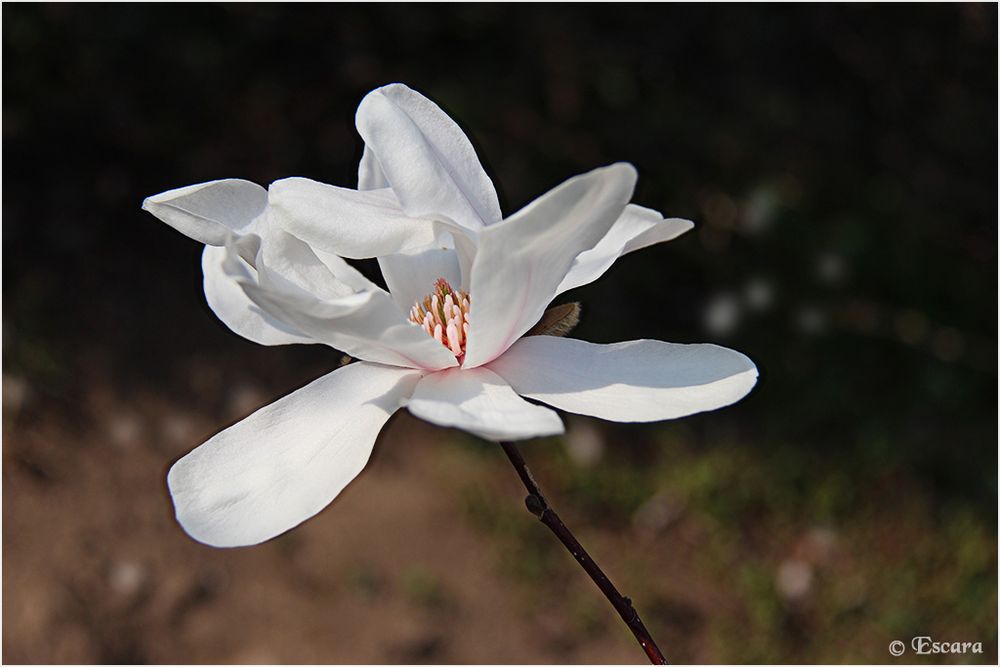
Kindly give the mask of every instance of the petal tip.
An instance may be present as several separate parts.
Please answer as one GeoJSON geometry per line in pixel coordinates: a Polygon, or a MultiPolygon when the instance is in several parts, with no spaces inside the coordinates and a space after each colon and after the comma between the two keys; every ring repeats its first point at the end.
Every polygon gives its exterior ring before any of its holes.
{"type": "Polygon", "coordinates": [[[392,94],[399,92],[405,93],[416,92],[405,84],[398,82],[392,82],[378,87],[370,92],[369,95],[374,94],[379,94],[383,95],[392,94]]]}
{"type": "Polygon", "coordinates": [[[620,161],[611,164],[605,169],[616,172],[622,179],[631,179],[634,183],[638,178],[638,172],[635,166],[628,162],[620,161]]]}

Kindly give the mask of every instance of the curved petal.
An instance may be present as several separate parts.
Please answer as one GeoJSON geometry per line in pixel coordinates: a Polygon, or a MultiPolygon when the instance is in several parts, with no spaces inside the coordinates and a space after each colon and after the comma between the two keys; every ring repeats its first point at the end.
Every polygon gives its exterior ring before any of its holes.
{"type": "Polygon", "coordinates": [[[594,247],[605,235],[624,210],[635,186],[636,172],[630,164],[618,163],[573,178],[556,187],[501,223],[484,229],[479,236],[479,244],[471,271],[470,292],[470,329],[464,366],[470,368],[487,363],[501,354],[539,319],[578,255],[594,247]]]}
{"type": "Polygon", "coordinates": [[[260,231],[260,248],[255,260],[255,266],[261,278],[261,284],[267,281],[307,293],[321,300],[335,300],[352,295],[360,291],[380,289],[346,263],[342,258],[325,252],[322,258],[306,243],[278,227],[270,226],[260,231]]]}
{"type": "Polygon", "coordinates": [[[430,221],[411,217],[401,209],[395,195],[389,189],[358,191],[337,187],[298,177],[281,179],[271,184],[269,191],[270,201],[275,213],[275,223],[310,245],[323,251],[354,259],[369,258],[427,246],[435,240],[436,225],[430,221]]]}
{"type": "Polygon", "coordinates": [[[422,250],[385,256],[378,259],[380,267],[390,293],[395,301],[401,308],[408,309],[433,291],[435,281],[442,277],[455,287],[461,286],[461,271],[458,254],[451,248],[429,247],[422,250]]]}
{"type": "Polygon", "coordinates": [[[246,231],[252,222],[265,210],[267,203],[267,191],[255,183],[238,179],[225,179],[174,189],[145,199],[142,208],[187,236],[208,245],[221,246],[225,244],[226,236],[231,232],[246,231]]]}
{"type": "Polygon", "coordinates": [[[254,223],[255,233],[232,237],[229,248],[206,246],[202,258],[205,294],[210,308],[234,332],[259,344],[270,345],[319,342],[282,317],[264,310],[247,295],[242,283],[261,284],[259,267],[263,267],[268,280],[287,289],[297,289],[321,298],[342,299],[363,291],[380,289],[339,257],[331,254],[314,251],[303,242],[269,223],[264,215],[254,223]],[[228,272],[223,266],[231,252],[228,272]]]}
{"type": "Polygon", "coordinates": [[[357,362],[341,368],[259,410],[215,436],[176,462],[169,471],[167,480],[179,523],[193,539],[216,547],[231,547],[257,544],[281,534],[309,518],[328,505],[367,463],[377,436],[389,417],[412,391],[420,376],[420,372],[357,362]]]}
{"type": "Polygon", "coordinates": [[[561,293],[597,280],[621,255],[658,243],[671,240],[693,228],[693,223],[687,220],[676,218],[665,219],[658,211],[630,204],[599,243],[591,249],[583,252],[577,256],[569,271],[558,287],[557,294],[561,293]]]}
{"type": "Polygon", "coordinates": [[[674,344],[651,340],[639,340],[608,345],[600,345],[573,339],[537,336],[521,339],[489,367],[508,382],[518,393],[567,411],[623,422],[645,422],[676,418],[729,405],[744,397],[755,384],[758,374],[754,363],[741,353],[711,344],[674,344]]]}
{"type": "MultiPolygon", "coordinates": [[[[267,315],[281,322],[290,329],[363,360],[397,366],[435,370],[458,365],[455,357],[449,350],[428,335],[419,327],[410,323],[388,293],[373,285],[368,289],[354,291],[345,283],[322,290],[314,289],[311,283],[302,284],[295,274],[275,272],[266,260],[268,244],[262,244],[255,272],[251,272],[241,256],[241,246],[250,244],[257,236],[251,235],[229,243],[223,267],[227,274],[240,285],[251,302],[267,315]]],[[[305,267],[311,272],[317,268],[305,267]]]]}
{"type": "Polygon", "coordinates": [[[356,291],[372,289],[381,289],[368,279],[359,271],[348,263],[341,257],[335,254],[322,251],[316,248],[310,248],[316,257],[323,263],[335,278],[356,291]]]}
{"type": "MultiPolygon", "coordinates": [[[[316,343],[317,341],[301,333],[297,329],[266,313],[250,300],[239,283],[224,271],[222,265],[227,253],[225,248],[206,245],[202,256],[203,282],[206,299],[210,308],[227,327],[244,338],[263,345],[277,345],[299,343],[316,343]]],[[[247,275],[255,275],[255,270],[240,257],[234,261],[241,262],[247,275]]]]}
{"type": "Polygon", "coordinates": [[[356,126],[366,145],[359,171],[359,187],[366,189],[371,185],[387,183],[397,195],[403,207],[411,216],[438,219],[443,217],[471,230],[499,221],[502,216],[493,184],[483,168],[471,143],[459,126],[432,101],[402,84],[391,84],[372,91],[360,103],[356,116],[356,126]]]}
{"type": "Polygon", "coordinates": [[[518,396],[502,378],[484,367],[470,370],[452,369],[427,375],[420,380],[407,406],[414,415],[437,425],[458,428],[490,440],[513,440],[559,434],[565,432],[561,420],[555,412],[547,408],[529,403],[518,396]]]}
{"type": "Polygon", "coordinates": [[[359,163],[358,184],[358,190],[365,191],[391,187],[377,159],[369,146],[364,145],[362,157],[359,163]]]}

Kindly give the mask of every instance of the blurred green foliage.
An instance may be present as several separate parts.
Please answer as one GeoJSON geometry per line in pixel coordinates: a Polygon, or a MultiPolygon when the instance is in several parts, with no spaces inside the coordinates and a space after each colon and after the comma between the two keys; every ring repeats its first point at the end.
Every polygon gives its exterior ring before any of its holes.
{"type": "MultiPolygon", "coordinates": [[[[631,594],[653,634],[689,660],[701,635],[714,650],[710,659],[738,663],[883,661],[889,640],[926,635],[983,641],[985,656],[965,656],[960,662],[988,662],[996,652],[996,532],[974,507],[956,500],[939,506],[926,489],[890,470],[868,470],[846,478],[840,471],[810,467],[804,457],[779,448],[771,457],[760,457],[739,441],[718,442],[707,450],[665,427],[661,437],[643,444],[609,437],[602,458],[587,464],[572,459],[559,441],[533,443],[522,448],[553,505],[626,594],[631,594]],[[639,454],[646,462],[630,467],[624,461],[639,454]],[[695,579],[674,580],[673,571],[695,579]],[[617,484],[597,480],[604,473],[617,484]]],[[[591,593],[591,601],[602,602],[568,556],[542,526],[514,498],[498,489],[456,480],[451,484],[466,520],[497,542],[502,568],[521,586],[525,612],[557,599],[583,633],[606,631],[613,615],[575,596],[591,593]]],[[[486,458],[457,439],[449,449],[488,476],[506,462],[498,449],[486,458]]]]}

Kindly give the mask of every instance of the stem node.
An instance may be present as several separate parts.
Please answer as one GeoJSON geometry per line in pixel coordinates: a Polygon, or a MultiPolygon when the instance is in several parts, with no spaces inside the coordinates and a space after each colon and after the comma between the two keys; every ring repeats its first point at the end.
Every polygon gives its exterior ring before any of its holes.
{"type": "Polygon", "coordinates": [[[525,505],[529,511],[541,520],[546,509],[546,507],[543,499],[534,494],[529,494],[525,499],[525,505]]]}

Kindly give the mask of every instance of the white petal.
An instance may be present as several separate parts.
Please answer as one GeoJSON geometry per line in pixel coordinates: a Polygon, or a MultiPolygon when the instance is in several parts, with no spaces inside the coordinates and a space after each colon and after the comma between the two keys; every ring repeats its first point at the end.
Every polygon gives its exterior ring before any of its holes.
{"type": "Polygon", "coordinates": [[[192,538],[215,547],[231,547],[257,544],[281,534],[316,514],[333,500],[367,463],[377,436],[387,419],[411,392],[420,376],[420,372],[356,362],[337,370],[263,408],[215,436],[175,463],[168,473],[168,484],[179,522],[192,538]]]}
{"type": "Polygon", "coordinates": [[[452,369],[426,375],[418,384],[407,406],[411,413],[437,425],[462,429],[486,439],[495,440],[513,440],[559,434],[564,431],[561,420],[555,412],[545,407],[531,404],[519,397],[503,379],[484,367],[470,370],[452,369]]]}
{"type": "Polygon", "coordinates": [[[436,226],[433,222],[408,216],[400,207],[395,195],[389,189],[358,191],[337,187],[298,177],[280,180],[271,184],[269,191],[270,200],[275,212],[275,222],[310,245],[323,251],[354,259],[375,257],[427,246],[434,241],[436,226]]]}
{"type": "Polygon", "coordinates": [[[461,272],[458,255],[454,249],[434,247],[430,247],[422,250],[380,257],[378,261],[384,278],[391,294],[399,306],[408,309],[433,291],[435,280],[443,278],[456,288],[461,287],[461,272]]]}
{"type": "MultiPolygon", "coordinates": [[[[373,285],[367,290],[338,293],[331,290],[319,295],[292,277],[275,273],[266,261],[258,261],[255,274],[248,270],[240,255],[240,247],[258,237],[252,235],[230,243],[223,266],[228,275],[239,283],[247,296],[262,312],[284,324],[290,329],[363,360],[391,365],[436,370],[457,365],[455,357],[449,350],[428,335],[418,326],[408,322],[403,310],[398,307],[387,292],[373,285]]],[[[267,256],[265,244],[258,258],[267,256]]]]}
{"type": "Polygon", "coordinates": [[[369,146],[365,145],[363,151],[362,157],[359,164],[358,185],[358,190],[372,190],[390,187],[389,183],[379,164],[377,159],[369,146]]]}
{"type": "Polygon", "coordinates": [[[477,246],[478,240],[477,236],[466,234],[459,231],[453,230],[451,236],[458,259],[461,271],[462,281],[462,288],[468,291],[471,283],[471,276],[473,263],[478,250],[477,246]]]}
{"type": "Polygon", "coordinates": [[[680,218],[663,218],[659,212],[639,206],[631,205],[627,209],[635,207],[633,213],[639,215],[654,215],[658,217],[653,226],[628,240],[621,254],[626,254],[663,242],[672,240],[692,229],[695,225],[692,221],[680,218]]]}
{"type": "Polygon", "coordinates": [[[674,344],[651,340],[639,340],[608,345],[600,345],[572,339],[543,336],[522,338],[489,367],[506,380],[520,394],[568,411],[623,422],[645,422],[676,418],[729,405],[746,395],[756,383],[757,370],[752,361],[741,353],[711,344],[674,344]]]}
{"type": "Polygon", "coordinates": [[[341,257],[332,253],[328,253],[315,248],[311,248],[312,251],[321,262],[328,268],[335,278],[356,291],[361,291],[371,289],[378,289],[374,283],[366,278],[363,274],[348,263],[341,257]]]}
{"type": "Polygon", "coordinates": [[[557,294],[597,280],[621,255],[658,243],[671,240],[693,228],[693,223],[687,220],[676,218],[664,219],[660,213],[652,209],[630,204],[600,242],[594,247],[581,253],[575,260],[568,273],[559,286],[557,294]]]}
{"type": "Polygon", "coordinates": [[[480,234],[470,282],[470,331],[464,366],[470,368],[487,363],[501,354],[539,319],[578,255],[596,245],[605,235],[624,210],[635,184],[636,174],[632,165],[618,163],[570,179],[536,200],[502,223],[485,228],[480,234]]]}
{"type": "MultiPolygon", "coordinates": [[[[410,249],[404,252],[379,257],[380,268],[394,299],[402,306],[409,307],[418,299],[426,295],[427,290],[422,285],[430,285],[438,278],[446,278],[452,286],[467,288],[470,269],[475,252],[475,241],[462,232],[460,226],[446,222],[437,226],[437,237],[433,243],[423,248],[410,249]]],[[[366,145],[359,165],[358,189],[363,191],[389,188],[389,183],[371,147],[366,145]]]]}
{"type": "Polygon", "coordinates": [[[356,116],[356,126],[366,145],[359,173],[359,186],[363,189],[385,182],[394,190],[404,208],[411,216],[438,219],[443,217],[471,230],[499,221],[502,217],[495,189],[480,162],[471,143],[459,126],[433,102],[402,84],[392,84],[372,91],[360,103],[356,116]]]}
{"type": "Polygon", "coordinates": [[[246,231],[254,220],[264,211],[267,204],[267,190],[249,181],[234,179],[225,179],[179,188],[146,198],[142,208],[189,237],[208,245],[223,246],[229,232],[246,231]]]}
{"type": "MultiPolygon", "coordinates": [[[[295,328],[264,312],[250,300],[239,283],[224,271],[222,265],[226,255],[226,248],[214,246],[205,246],[202,258],[205,294],[209,306],[224,324],[236,333],[254,342],[264,345],[277,345],[297,343],[316,343],[313,339],[304,335],[295,328]]],[[[235,260],[242,263],[245,272],[256,274],[255,270],[240,257],[235,260]]]]}
{"type": "Polygon", "coordinates": [[[365,290],[378,288],[346,263],[343,259],[328,253],[321,259],[308,244],[278,227],[273,226],[260,232],[261,240],[260,251],[256,258],[255,265],[261,277],[261,284],[271,280],[282,286],[291,286],[320,299],[335,300],[365,290]],[[348,278],[348,283],[341,279],[338,275],[348,278]]]}

